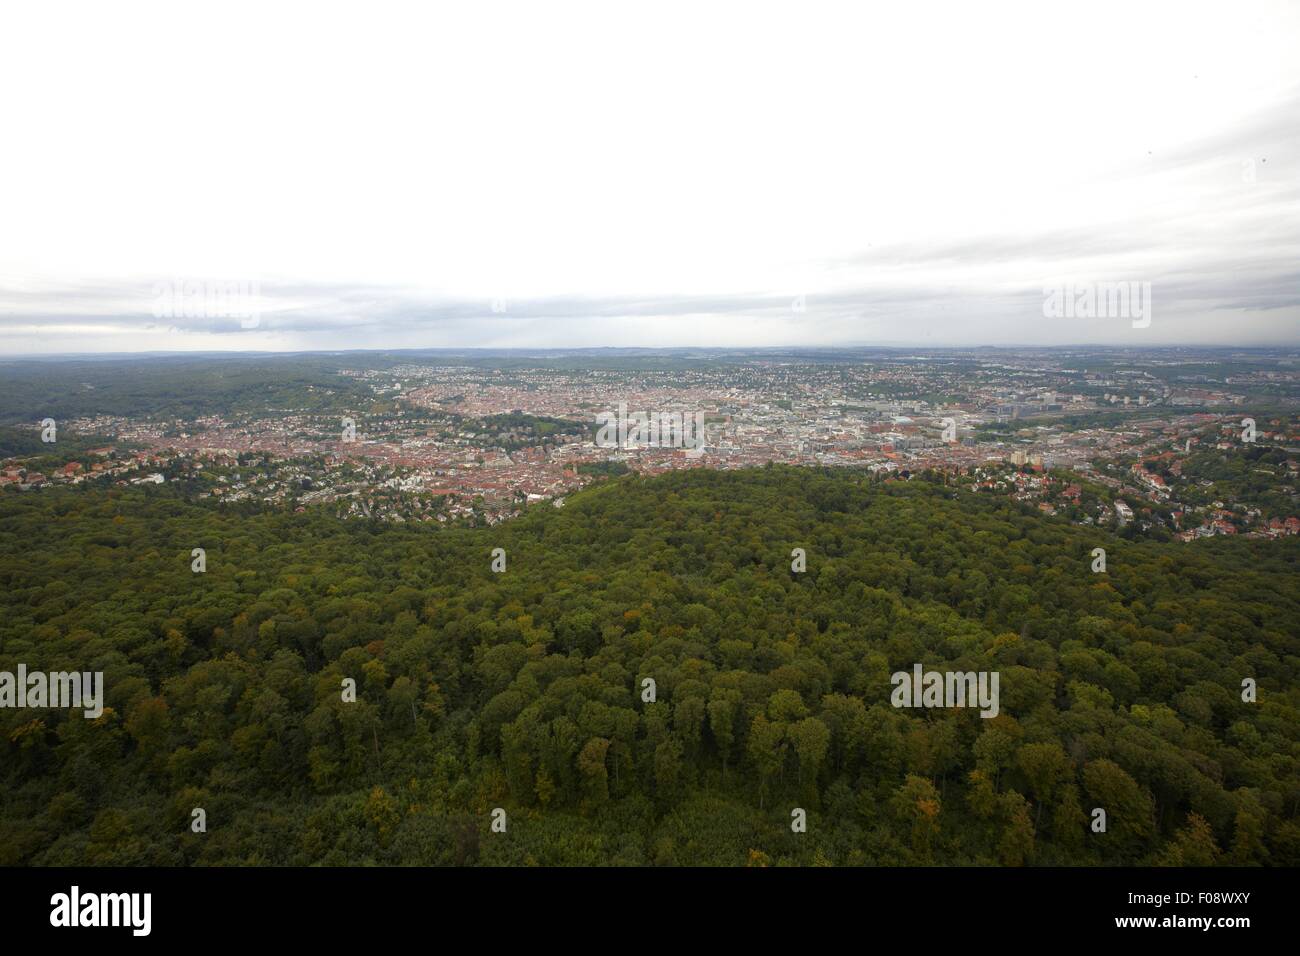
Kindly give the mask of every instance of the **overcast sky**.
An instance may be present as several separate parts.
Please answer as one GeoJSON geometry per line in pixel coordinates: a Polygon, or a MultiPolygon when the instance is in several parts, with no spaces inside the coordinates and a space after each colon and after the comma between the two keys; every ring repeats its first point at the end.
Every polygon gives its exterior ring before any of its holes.
{"type": "Polygon", "coordinates": [[[465,347],[1068,344],[1300,344],[1300,3],[1257,2],[812,4],[632,3],[290,4],[225,2],[215,4],[33,3],[0,6],[0,354],[133,350],[465,347]],[[1150,282],[1152,321],[1044,316],[1045,289],[1064,283],[1150,282]],[[212,290],[212,302],[168,294],[212,290]],[[215,297],[230,282],[249,295],[215,297]]]}

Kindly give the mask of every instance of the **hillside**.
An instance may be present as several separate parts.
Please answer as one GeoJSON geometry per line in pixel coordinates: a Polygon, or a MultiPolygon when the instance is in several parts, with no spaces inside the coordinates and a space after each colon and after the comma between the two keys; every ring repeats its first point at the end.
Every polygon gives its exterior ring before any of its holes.
{"type": "Polygon", "coordinates": [[[0,495],[0,670],[102,670],[106,711],[96,720],[62,710],[0,708],[0,864],[449,863],[634,864],[1300,864],[1300,541],[1212,540],[1191,545],[1130,541],[919,481],[880,484],[844,473],[773,467],[743,472],[689,471],[651,479],[623,475],[498,527],[451,529],[343,521],[319,512],[242,511],[183,501],[167,487],[0,495]],[[1000,713],[987,719],[971,708],[896,709],[890,675],[923,667],[1000,674],[1000,713]],[[1107,550],[1107,573],[1090,571],[1094,547],[1107,550]],[[807,833],[791,832],[794,807],[807,811],[807,833]],[[1258,701],[1242,702],[1242,679],[1258,681],[1258,701]],[[1091,831],[1094,807],[1107,810],[1107,832],[1091,831]],[[205,809],[207,832],[191,832],[192,809],[205,809]],[[791,572],[793,548],[806,550],[806,573],[791,572]],[[206,550],[206,572],[191,571],[192,548],[206,550]],[[492,809],[506,810],[507,832],[492,832],[492,809]],[[506,551],[505,573],[492,572],[493,548],[506,551]],[[343,679],[356,681],[356,702],[343,701],[343,679]]]}

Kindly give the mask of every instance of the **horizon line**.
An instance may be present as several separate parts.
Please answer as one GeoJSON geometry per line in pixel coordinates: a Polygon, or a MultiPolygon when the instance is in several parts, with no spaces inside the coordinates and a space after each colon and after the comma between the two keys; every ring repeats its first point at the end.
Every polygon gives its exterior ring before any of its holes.
{"type": "Polygon", "coordinates": [[[1174,343],[1125,344],[1106,343],[1015,344],[914,344],[910,343],[791,345],[669,345],[656,346],[582,345],[558,346],[409,346],[386,348],[233,349],[203,349],[67,352],[37,352],[0,354],[0,362],[46,359],[158,357],[187,356],[257,356],[334,355],[437,352],[456,353],[489,353],[637,352],[648,353],[725,351],[738,352],[821,352],[842,350],[939,351],[967,351],[990,350],[1043,351],[1093,349],[1119,350],[1236,351],[1290,350],[1300,353],[1300,343],[1251,344],[1215,343],[1178,344],[1174,343]]]}

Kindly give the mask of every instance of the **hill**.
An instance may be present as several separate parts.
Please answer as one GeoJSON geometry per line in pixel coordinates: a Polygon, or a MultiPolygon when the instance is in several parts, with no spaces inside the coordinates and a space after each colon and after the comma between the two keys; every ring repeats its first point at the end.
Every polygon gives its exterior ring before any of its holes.
{"type": "Polygon", "coordinates": [[[1192,545],[1127,541],[921,481],[878,483],[846,473],[772,467],[740,472],[686,471],[651,479],[624,475],[495,527],[438,529],[186,502],[165,486],[99,491],[70,489],[0,496],[0,671],[103,671],[106,691],[100,718],[66,710],[0,708],[0,864],[458,863],[625,864],[1300,864],[1300,595],[1296,541],[1213,540],[1192,545]],[[891,674],[924,669],[999,674],[998,715],[971,708],[895,708],[891,674]],[[1091,571],[1095,547],[1107,550],[1107,571],[1091,571]],[[205,549],[206,571],[192,571],[193,548],[205,549]],[[806,812],[806,832],[791,831],[795,807],[806,812]],[[792,571],[793,549],[806,552],[806,572],[792,571]],[[1243,679],[1257,682],[1257,700],[1243,701],[1243,679]],[[492,830],[493,809],[505,810],[506,832],[492,830]],[[494,548],[505,549],[505,572],[492,571],[494,548]],[[194,809],[203,808],[207,832],[193,832],[194,809]],[[1097,808],[1106,810],[1106,832],[1092,829],[1097,808]]]}

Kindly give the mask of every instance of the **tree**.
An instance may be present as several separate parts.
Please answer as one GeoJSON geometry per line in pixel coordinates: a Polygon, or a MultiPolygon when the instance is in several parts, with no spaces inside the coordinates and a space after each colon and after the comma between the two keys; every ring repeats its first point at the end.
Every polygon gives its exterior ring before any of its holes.
{"type": "Polygon", "coordinates": [[[1017,764],[1028,782],[1037,804],[1035,812],[1035,830],[1037,833],[1043,806],[1050,803],[1071,777],[1072,771],[1070,760],[1058,743],[1052,742],[1024,744],[1016,754],[1017,764]]]}
{"type": "Polygon", "coordinates": [[[760,777],[760,809],[763,805],[770,779],[783,767],[786,746],[784,725],[770,721],[762,714],[758,714],[753,719],[750,726],[747,747],[749,756],[760,777]]]}
{"type": "Polygon", "coordinates": [[[674,707],[673,716],[674,729],[684,745],[686,752],[693,755],[697,752],[701,738],[707,706],[705,698],[692,696],[677,701],[674,707]]]}
{"type": "Polygon", "coordinates": [[[1217,865],[1220,861],[1221,852],[1215,840],[1211,826],[1205,818],[1195,812],[1187,815],[1186,825],[1178,831],[1174,839],[1159,858],[1160,865],[1175,867],[1205,867],[1217,865]]]}
{"type": "Polygon", "coordinates": [[[791,725],[787,733],[798,759],[800,782],[804,779],[805,770],[810,783],[815,784],[819,769],[826,755],[830,741],[830,731],[823,722],[814,717],[808,717],[791,725]]]}
{"type": "Polygon", "coordinates": [[[938,820],[941,808],[939,795],[931,781],[923,777],[909,774],[893,796],[892,805],[895,818],[908,827],[910,845],[918,860],[927,862],[930,858],[933,842],[938,833],[938,820]]]}
{"type": "Polygon", "coordinates": [[[708,704],[708,713],[710,729],[722,760],[724,780],[726,771],[729,753],[734,742],[734,727],[742,696],[737,691],[726,688],[718,688],[713,691],[708,704]]]}
{"type": "Polygon", "coordinates": [[[1102,847],[1112,847],[1123,856],[1131,857],[1137,854],[1154,834],[1154,810],[1151,798],[1120,766],[1107,759],[1099,759],[1086,764],[1083,771],[1084,789],[1096,807],[1106,811],[1107,832],[1094,835],[1102,847]]]}
{"type": "Polygon", "coordinates": [[[602,805],[608,800],[608,779],[605,760],[611,743],[608,739],[596,737],[590,739],[584,746],[578,757],[578,767],[583,783],[584,798],[588,806],[595,807],[602,805]]]}
{"type": "Polygon", "coordinates": [[[1238,866],[1261,865],[1266,862],[1269,855],[1263,840],[1266,813],[1255,794],[1243,788],[1235,793],[1239,807],[1234,822],[1233,840],[1230,852],[1231,863],[1238,866]]]}
{"type": "Polygon", "coordinates": [[[982,770],[972,770],[968,775],[967,805],[976,818],[986,820],[993,816],[997,808],[997,796],[987,775],[982,770]]]}
{"type": "Polygon", "coordinates": [[[1023,796],[1015,791],[1007,791],[1000,798],[1003,821],[1002,831],[998,844],[999,859],[1005,866],[1021,866],[1033,857],[1035,840],[1034,827],[1028,811],[1028,805],[1023,796]]]}
{"type": "Polygon", "coordinates": [[[654,754],[654,775],[656,791],[663,800],[668,801],[674,797],[678,788],[681,772],[683,749],[680,743],[674,737],[665,740],[656,747],[654,754]]]}

